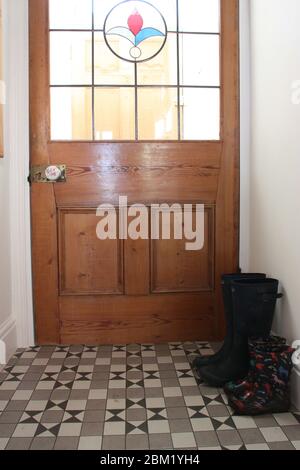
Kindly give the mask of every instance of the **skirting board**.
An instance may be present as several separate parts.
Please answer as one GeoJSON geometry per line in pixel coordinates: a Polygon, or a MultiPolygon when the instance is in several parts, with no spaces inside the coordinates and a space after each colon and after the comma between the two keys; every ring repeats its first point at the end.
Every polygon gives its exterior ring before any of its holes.
{"type": "Polygon", "coordinates": [[[16,324],[15,320],[10,317],[4,322],[0,326],[0,364],[5,365],[8,361],[10,357],[14,354],[17,348],[17,337],[16,324]]]}

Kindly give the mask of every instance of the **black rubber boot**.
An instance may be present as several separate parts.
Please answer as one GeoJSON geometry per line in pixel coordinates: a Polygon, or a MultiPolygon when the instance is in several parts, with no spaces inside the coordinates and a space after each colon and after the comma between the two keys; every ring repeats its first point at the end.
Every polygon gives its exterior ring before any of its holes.
{"type": "Polygon", "coordinates": [[[233,319],[233,331],[232,346],[228,355],[218,362],[200,368],[198,372],[201,378],[209,385],[216,387],[223,387],[227,382],[240,379],[247,375],[249,367],[248,339],[252,337],[258,337],[263,338],[269,336],[272,326],[277,298],[281,297],[278,293],[278,281],[273,279],[259,279],[253,280],[249,279],[247,280],[238,280],[232,282],[233,319]]]}
{"type": "Polygon", "coordinates": [[[224,359],[230,352],[232,346],[233,332],[233,310],[232,299],[231,286],[233,281],[245,279],[265,279],[267,274],[249,273],[236,273],[234,274],[227,274],[222,276],[222,280],[221,282],[222,286],[224,307],[226,324],[227,330],[225,339],[222,347],[215,355],[209,356],[200,356],[196,358],[193,362],[193,367],[197,370],[201,367],[212,364],[224,359]]]}

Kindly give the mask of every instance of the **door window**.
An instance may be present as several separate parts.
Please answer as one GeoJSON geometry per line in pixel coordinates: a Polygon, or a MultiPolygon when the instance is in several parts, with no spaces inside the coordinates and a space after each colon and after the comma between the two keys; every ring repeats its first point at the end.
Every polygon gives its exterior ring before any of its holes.
{"type": "Polygon", "coordinates": [[[49,0],[50,52],[51,140],[119,141],[124,140],[220,140],[220,0],[126,0],[49,0]]]}

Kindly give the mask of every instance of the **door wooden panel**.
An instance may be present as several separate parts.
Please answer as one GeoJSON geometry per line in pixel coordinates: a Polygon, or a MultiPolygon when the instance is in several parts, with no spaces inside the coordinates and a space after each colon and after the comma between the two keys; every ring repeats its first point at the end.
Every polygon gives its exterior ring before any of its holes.
{"type": "Polygon", "coordinates": [[[101,294],[124,294],[123,257],[123,243],[120,239],[114,240],[99,240],[95,235],[95,228],[99,220],[94,209],[86,210],[65,210],[59,211],[59,228],[60,250],[59,256],[60,286],[60,295],[101,294]]]}
{"type": "MultiPolygon", "coordinates": [[[[151,293],[193,292],[212,291],[214,279],[213,271],[214,267],[214,240],[215,236],[214,229],[214,207],[206,207],[204,218],[205,223],[204,246],[201,251],[187,251],[185,245],[187,241],[185,238],[182,240],[153,240],[151,253],[152,265],[151,293]]],[[[174,232],[174,218],[171,218],[171,227],[174,232]]]]}
{"type": "Polygon", "coordinates": [[[68,185],[58,185],[55,189],[57,207],[93,205],[97,207],[99,203],[107,203],[118,204],[119,194],[127,194],[129,203],[176,202],[212,202],[216,200],[221,162],[222,142],[200,142],[195,143],[185,142],[167,142],[151,144],[142,142],[122,143],[117,142],[113,144],[100,143],[49,142],[47,149],[48,158],[53,164],[66,163],[68,170],[68,185]]]}
{"type": "Polygon", "coordinates": [[[148,296],[150,293],[150,284],[149,280],[150,272],[150,240],[135,240],[127,239],[124,244],[124,275],[126,280],[125,285],[125,294],[129,296],[148,296]]]}
{"type": "Polygon", "coordinates": [[[182,337],[193,339],[215,338],[214,312],[210,292],[201,294],[179,294],[149,296],[145,303],[145,296],[134,297],[134,302],[130,296],[119,297],[108,296],[86,297],[78,297],[66,296],[60,297],[60,334],[61,342],[65,344],[74,343],[81,343],[96,344],[100,343],[113,344],[135,343],[137,340],[144,343],[151,342],[159,343],[169,341],[182,337]]]}
{"type": "Polygon", "coordinates": [[[50,140],[48,0],[29,0],[30,10],[30,111],[31,165],[67,164],[67,182],[63,184],[31,184],[32,240],[36,339],[38,343],[113,343],[212,340],[220,339],[224,333],[223,309],[220,282],[221,274],[238,270],[239,196],[239,141],[238,0],[221,0],[221,141],[179,142],[56,142],[50,140]],[[142,203],[148,207],[153,203],[180,203],[205,204],[205,243],[201,252],[184,251],[184,241],[119,240],[101,241],[96,237],[96,209],[99,204],[107,203],[117,207],[120,195],[128,195],[128,203],[142,203]]]}

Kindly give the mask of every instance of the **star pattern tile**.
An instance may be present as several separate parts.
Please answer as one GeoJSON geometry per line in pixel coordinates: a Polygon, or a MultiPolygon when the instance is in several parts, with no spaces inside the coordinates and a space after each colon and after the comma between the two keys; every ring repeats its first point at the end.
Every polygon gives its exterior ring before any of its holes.
{"type": "Polygon", "coordinates": [[[198,449],[233,450],[300,449],[300,413],[295,411],[266,417],[250,418],[236,417],[228,406],[227,399],[222,390],[207,387],[192,369],[191,364],[196,356],[214,354],[209,342],[172,343],[159,345],[147,344],[113,345],[109,346],[85,345],[34,347],[18,350],[0,373],[0,449],[63,449],[152,449],[198,449]]]}

